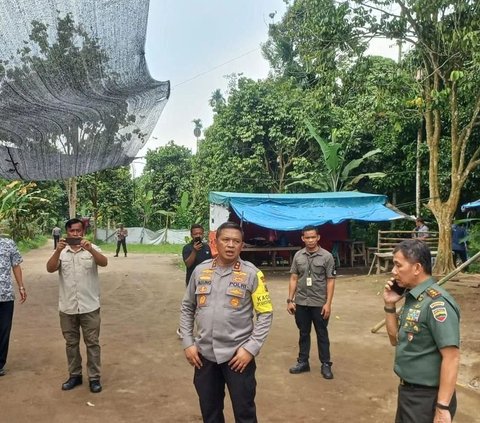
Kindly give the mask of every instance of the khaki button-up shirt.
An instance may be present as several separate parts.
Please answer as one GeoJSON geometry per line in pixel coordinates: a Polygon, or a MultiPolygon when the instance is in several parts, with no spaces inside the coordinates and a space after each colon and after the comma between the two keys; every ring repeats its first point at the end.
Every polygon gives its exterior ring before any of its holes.
{"type": "MultiPolygon", "coordinates": [[[[60,254],[59,281],[59,311],[68,314],[79,314],[91,312],[100,308],[100,289],[97,266],[93,257],[90,253],[82,248],[76,251],[67,246],[60,254]]],[[[96,245],[92,245],[95,250],[101,251],[96,245]]]]}

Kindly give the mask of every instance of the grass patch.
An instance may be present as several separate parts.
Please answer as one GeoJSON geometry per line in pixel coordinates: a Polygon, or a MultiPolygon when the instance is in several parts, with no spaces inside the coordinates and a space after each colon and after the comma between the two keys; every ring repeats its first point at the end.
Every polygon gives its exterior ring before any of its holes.
{"type": "MultiPolygon", "coordinates": [[[[176,254],[181,255],[183,245],[177,244],[161,244],[157,245],[137,244],[127,243],[127,247],[128,253],[153,254],[176,254]]],[[[116,250],[116,243],[108,243],[98,240],[94,243],[101,248],[103,252],[109,252],[114,253],[116,250]]],[[[119,254],[123,254],[123,250],[121,249],[119,254]]]]}
{"type": "Polygon", "coordinates": [[[38,236],[33,239],[29,239],[23,240],[17,242],[17,246],[20,252],[20,253],[24,254],[33,249],[35,249],[45,245],[48,240],[47,236],[42,235],[38,236]]]}

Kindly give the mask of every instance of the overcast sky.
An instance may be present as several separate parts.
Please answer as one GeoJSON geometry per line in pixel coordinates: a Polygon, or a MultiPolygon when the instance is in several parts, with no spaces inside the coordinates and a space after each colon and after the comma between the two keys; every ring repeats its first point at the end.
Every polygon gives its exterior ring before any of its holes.
{"type": "MultiPolygon", "coordinates": [[[[169,80],[171,84],[171,95],[150,139],[137,156],[143,156],[148,149],[155,149],[173,139],[176,144],[186,146],[195,152],[196,139],[193,133],[193,119],[200,118],[206,128],[212,123],[212,112],[208,102],[213,91],[218,88],[225,94],[227,83],[225,76],[234,73],[240,73],[253,79],[265,78],[268,74],[269,68],[268,63],[262,57],[260,45],[268,39],[268,24],[272,21],[268,14],[277,12],[275,19],[278,23],[286,8],[282,0],[151,0],[146,45],[146,59],[152,77],[157,80],[169,80]]],[[[379,54],[388,50],[388,43],[381,43],[373,52],[379,54]]],[[[143,167],[140,160],[136,160],[135,177],[139,174],[143,167]]],[[[393,50],[391,56],[395,57],[393,50]]]]}

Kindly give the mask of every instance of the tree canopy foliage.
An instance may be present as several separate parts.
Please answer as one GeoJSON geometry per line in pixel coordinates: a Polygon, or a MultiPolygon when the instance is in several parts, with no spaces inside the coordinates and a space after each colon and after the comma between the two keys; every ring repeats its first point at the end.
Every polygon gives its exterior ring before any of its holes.
{"type": "Polygon", "coordinates": [[[228,93],[214,90],[209,101],[213,115],[213,123],[205,129],[199,119],[193,120],[198,142],[196,155],[173,142],[147,153],[144,174],[130,182],[128,169],[87,176],[79,182],[81,202],[98,213],[98,219],[141,223],[146,214],[153,229],[164,227],[167,215],[171,225],[188,227],[191,222],[208,220],[208,191],[270,192],[275,193],[333,189],[326,179],[332,175],[331,151],[335,151],[344,168],[337,167],[335,179],[362,191],[385,194],[405,212],[414,214],[416,171],[420,177],[420,195],[424,199],[421,213],[426,215],[431,229],[439,229],[441,238],[436,270],[441,273],[451,269],[450,224],[461,203],[478,198],[480,194],[478,166],[480,162],[480,3],[472,0],[356,0],[341,2],[333,0],[286,0],[287,10],[284,16],[270,25],[268,40],[261,47],[271,66],[270,76],[263,80],[253,80],[240,74],[230,76],[228,93]],[[399,44],[399,60],[367,55],[368,42],[375,37],[387,38],[399,44]],[[385,174],[380,179],[371,176],[385,174]]]}

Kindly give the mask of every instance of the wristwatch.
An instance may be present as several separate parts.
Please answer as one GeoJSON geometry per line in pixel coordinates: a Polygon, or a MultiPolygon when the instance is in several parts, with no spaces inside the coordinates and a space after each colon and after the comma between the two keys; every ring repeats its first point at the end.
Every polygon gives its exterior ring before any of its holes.
{"type": "Polygon", "coordinates": [[[438,403],[437,401],[436,406],[436,408],[438,408],[442,410],[449,410],[449,406],[444,404],[438,403]]]}
{"type": "Polygon", "coordinates": [[[288,304],[295,302],[291,299],[287,299],[286,302],[288,304]]]}

